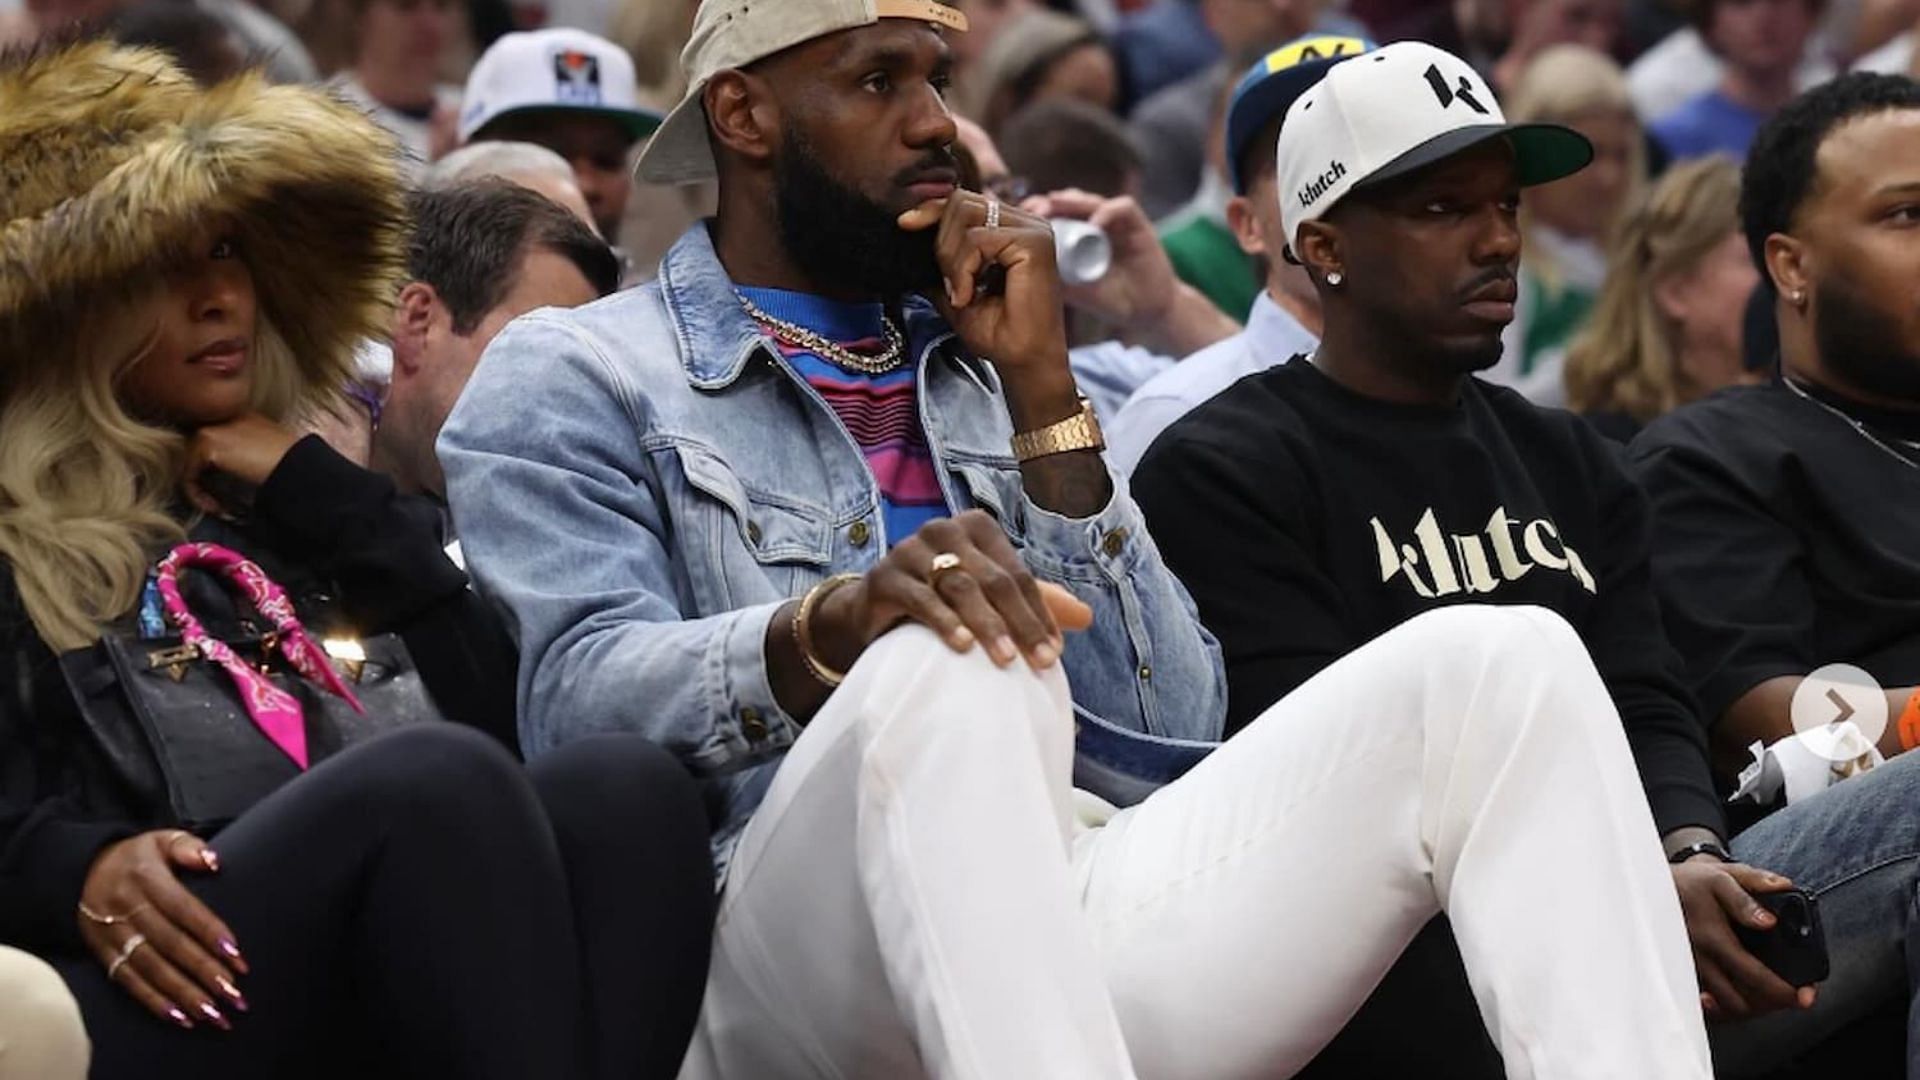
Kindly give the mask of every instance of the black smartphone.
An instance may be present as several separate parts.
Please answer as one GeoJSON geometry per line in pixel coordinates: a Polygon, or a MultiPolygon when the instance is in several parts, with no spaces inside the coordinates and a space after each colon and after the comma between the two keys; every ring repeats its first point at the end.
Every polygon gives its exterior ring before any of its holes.
{"type": "Polygon", "coordinates": [[[1829,957],[1815,897],[1804,890],[1793,889],[1788,891],[1755,895],[1756,901],[1776,917],[1776,925],[1768,930],[1757,930],[1742,926],[1736,927],[1739,938],[1746,949],[1790,985],[1797,987],[1811,986],[1827,979],[1830,971],[1829,957]]]}

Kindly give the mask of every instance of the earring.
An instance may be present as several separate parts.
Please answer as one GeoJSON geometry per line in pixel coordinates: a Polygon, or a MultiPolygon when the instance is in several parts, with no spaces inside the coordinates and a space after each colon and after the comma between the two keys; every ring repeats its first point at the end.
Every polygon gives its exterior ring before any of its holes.
{"type": "Polygon", "coordinates": [[[1804,293],[1799,290],[1794,290],[1790,296],[1790,302],[1796,307],[1801,306],[1804,302],[1804,293]]]}
{"type": "Polygon", "coordinates": [[[1331,271],[1326,274],[1326,281],[1329,286],[1334,287],[1340,286],[1344,282],[1344,277],[1342,273],[1337,271],[1331,271]]]}

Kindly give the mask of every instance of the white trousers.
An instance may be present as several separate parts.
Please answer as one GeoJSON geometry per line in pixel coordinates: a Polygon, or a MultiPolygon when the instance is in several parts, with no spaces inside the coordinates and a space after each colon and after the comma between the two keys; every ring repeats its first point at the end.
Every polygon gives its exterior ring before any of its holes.
{"type": "Polygon", "coordinates": [[[1449,913],[1481,1012],[1514,1078],[1709,1079],[1709,1054],[1682,916],[1616,711],[1576,634],[1560,617],[1536,608],[1453,607],[1422,615],[1346,657],[1278,703],[1177,782],[1119,813],[1070,787],[1073,723],[1064,676],[995,668],[978,650],[957,656],[924,628],[903,628],[875,644],[797,742],[744,834],[723,892],[705,1010],[681,1080],[1025,1080],[1225,1080],[1286,1077],[1305,1065],[1351,1017],[1421,926],[1441,910],[1449,913]]]}
{"type": "Polygon", "coordinates": [[[0,946],[0,1080],[83,1080],[88,1071],[90,1046],[75,999],[54,969],[29,953],[0,946]]]}

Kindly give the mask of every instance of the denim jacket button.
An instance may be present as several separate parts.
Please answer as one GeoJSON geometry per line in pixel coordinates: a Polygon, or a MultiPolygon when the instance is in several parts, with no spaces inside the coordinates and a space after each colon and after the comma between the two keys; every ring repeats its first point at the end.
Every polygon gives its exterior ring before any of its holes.
{"type": "Polygon", "coordinates": [[[1153,675],[1149,666],[1142,665],[1138,672],[1138,676],[1141,681],[1149,681],[1153,675]]]}
{"type": "Polygon", "coordinates": [[[762,537],[762,533],[760,528],[757,523],[749,522],[747,526],[747,535],[750,543],[757,546],[761,543],[762,537]]]}
{"type": "Polygon", "coordinates": [[[1118,558],[1124,550],[1128,535],[1126,528],[1117,528],[1106,532],[1100,548],[1108,558],[1118,558]]]}
{"type": "Polygon", "coordinates": [[[864,519],[851,524],[848,533],[849,542],[856,548],[863,548],[871,541],[871,528],[864,519]]]}
{"type": "Polygon", "coordinates": [[[759,711],[751,706],[741,709],[740,716],[743,733],[751,740],[761,740],[767,737],[768,729],[759,711]]]}

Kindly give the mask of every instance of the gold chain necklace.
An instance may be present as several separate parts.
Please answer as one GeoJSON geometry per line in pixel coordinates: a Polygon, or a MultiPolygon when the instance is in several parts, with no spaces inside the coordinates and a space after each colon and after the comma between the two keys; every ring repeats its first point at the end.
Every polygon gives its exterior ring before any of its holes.
{"type": "Polygon", "coordinates": [[[771,316],[744,296],[738,296],[740,302],[748,315],[780,339],[814,353],[845,369],[870,376],[883,375],[898,369],[906,359],[906,341],[889,317],[882,316],[886,348],[874,356],[863,356],[805,327],[771,316]]]}

